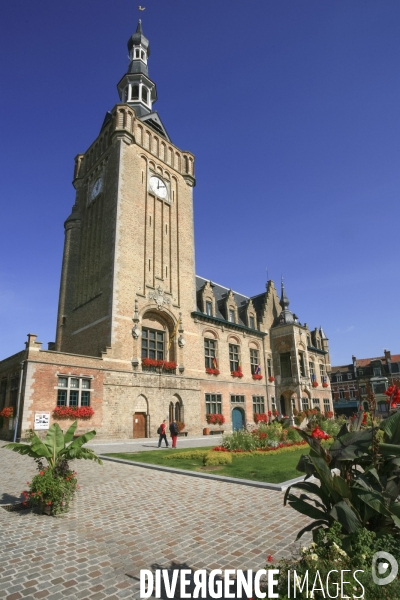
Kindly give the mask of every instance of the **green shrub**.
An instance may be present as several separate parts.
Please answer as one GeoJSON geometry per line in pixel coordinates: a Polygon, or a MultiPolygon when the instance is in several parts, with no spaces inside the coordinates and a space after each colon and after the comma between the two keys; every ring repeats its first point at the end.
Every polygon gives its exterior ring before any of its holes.
{"type": "Polygon", "coordinates": [[[302,440],[302,438],[301,436],[295,428],[290,427],[287,432],[287,440],[289,441],[298,442],[302,440]]]}
{"type": "Polygon", "coordinates": [[[227,465],[232,463],[232,454],[228,452],[216,452],[210,451],[206,453],[203,459],[203,464],[206,466],[227,465]]]}
{"type": "Polygon", "coordinates": [[[27,504],[34,506],[39,506],[41,512],[47,508],[48,512],[55,515],[68,511],[69,505],[78,487],[74,471],[70,470],[67,461],[59,462],[58,467],[50,468],[51,467],[43,468],[38,474],[34,476],[30,485],[29,492],[23,492],[27,504]]]}
{"type": "Polygon", "coordinates": [[[254,435],[247,430],[243,429],[243,430],[234,431],[233,433],[223,435],[222,445],[229,450],[254,450],[257,446],[257,442],[254,435]]]}
{"type": "Polygon", "coordinates": [[[164,457],[166,460],[173,459],[180,459],[199,460],[203,460],[205,456],[209,451],[195,450],[196,451],[182,452],[176,452],[171,453],[164,457]]]}

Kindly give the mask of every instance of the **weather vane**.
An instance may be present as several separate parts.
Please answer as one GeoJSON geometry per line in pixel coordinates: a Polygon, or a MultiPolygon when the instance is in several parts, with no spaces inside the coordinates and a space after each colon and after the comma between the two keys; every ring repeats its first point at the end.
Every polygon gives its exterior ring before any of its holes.
{"type": "Polygon", "coordinates": [[[140,11],[144,11],[145,9],[146,8],[139,5],[138,8],[140,11]]]}

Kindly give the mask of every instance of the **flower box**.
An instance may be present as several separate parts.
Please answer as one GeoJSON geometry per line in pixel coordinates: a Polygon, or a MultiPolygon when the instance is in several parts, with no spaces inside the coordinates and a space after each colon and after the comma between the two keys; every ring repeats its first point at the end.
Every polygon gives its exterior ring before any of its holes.
{"type": "Polygon", "coordinates": [[[219,375],[220,373],[221,372],[217,369],[213,368],[206,368],[206,373],[213,375],[219,375]]]}
{"type": "Polygon", "coordinates": [[[169,361],[159,360],[147,358],[142,358],[142,365],[145,369],[158,370],[171,371],[175,371],[177,367],[177,363],[173,361],[169,361]]]}
{"type": "Polygon", "coordinates": [[[225,417],[221,414],[207,414],[206,416],[206,420],[208,424],[221,425],[225,423],[225,417]]]}
{"type": "Polygon", "coordinates": [[[317,381],[313,381],[312,383],[312,387],[315,388],[319,386],[317,385],[319,385],[317,381]]]}
{"type": "Polygon", "coordinates": [[[254,413],[254,420],[256,424],[262,422],[268,423],[270,414],[269,416],[270,411],[269,410],[268,414],[264,413],[254,413]]]}
{"type": "Polygon", "coordinates": [[[93,408],[89,407],[70,407],[66,406],[66,407],[61,406],[57,407],[53,410],[53,418],[58,419],[87,419],[91,418],[94,414],[93,408]]]}
{"type": "Polygon", "coordinates": [[[241,369],[239,366],[238,370],[234,371],[231,372],[232,377],[242,378],[243,376],[243,374],[241,369]]]}
{"type": "Polygon", "coordinates": [[[329,387],[328,386],[328,383],[324,383],[321,385],[325,388],[329,387]]]}
{"type": "Polygon", "coordinates": [[[269,376],[268,379],[269,382],[272,382],[276,379],[272,376],[269,376]]]}
{"type": "Polygon", "coordinates": [[[253,374],[252,376],[253,380],[262,380],[263,378],[264,377],[260,374],[253,374]]]}

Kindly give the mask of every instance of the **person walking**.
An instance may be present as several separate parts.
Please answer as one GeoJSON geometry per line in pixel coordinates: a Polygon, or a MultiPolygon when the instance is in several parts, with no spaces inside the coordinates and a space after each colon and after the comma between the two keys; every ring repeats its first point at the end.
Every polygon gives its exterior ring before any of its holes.
{"type": "Polygon", "coordinates": [[[158,429],[158,432],[160,437],[159,438],[158,449],[159,447],[160,449],[162,440],[164,440],[167,448],[169,446],[166,435],[166,420],[164,420],[158,429]]]}
{"type": "Polygon", "coordinates": [[[169,428],[172,440],[172,448],[176,448],[178,434],[179,432],[179,428],[178,428],[176,420],[173,420],[171,424],[170,423],[169,428]]]}

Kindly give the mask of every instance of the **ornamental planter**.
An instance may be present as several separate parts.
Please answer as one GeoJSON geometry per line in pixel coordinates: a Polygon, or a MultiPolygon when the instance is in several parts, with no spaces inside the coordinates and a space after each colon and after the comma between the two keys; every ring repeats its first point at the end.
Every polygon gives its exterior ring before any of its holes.
{"type": "Polygon", "coordinates": [[[210,429],[208,428],[203,428],[203,435],[209,435],[210,433],[210,429]]]}
{"type": "Polygon", "coordinates": [[[243,373],[242,373],[241,369],[239,369],[236,371],[231,372],[232,377],[242,378],[243,377],[243,373]]]}
{"type": "Polygon", "coordinates": [[[323,387],[326,388],[328,387],[328,384],[327,383],[323,383],[323,387]]]}

